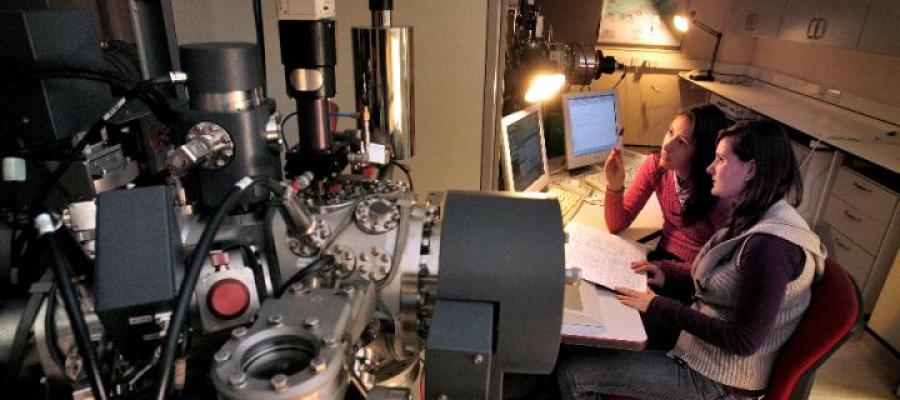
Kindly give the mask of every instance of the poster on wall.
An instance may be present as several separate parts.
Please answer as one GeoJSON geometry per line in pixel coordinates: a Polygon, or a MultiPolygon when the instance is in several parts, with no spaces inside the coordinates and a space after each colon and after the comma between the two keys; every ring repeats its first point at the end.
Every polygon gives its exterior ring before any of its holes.
{"type": "Polygon", "coordinates": [[[672,17],[677,13],[688,9],[689,0],[605,0],[601,16],[598,35],[598,44],[605,46],[636,48],[680,49],[681,36],[672,25],[672,17]]]}

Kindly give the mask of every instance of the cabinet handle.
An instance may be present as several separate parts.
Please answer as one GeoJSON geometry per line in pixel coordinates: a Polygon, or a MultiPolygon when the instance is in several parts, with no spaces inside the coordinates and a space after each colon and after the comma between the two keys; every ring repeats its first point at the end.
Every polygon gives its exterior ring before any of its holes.
{"type": "Polygon", "coordinates": [[[834,237],[834,240],[837,245],[842,248],[849,251],[850,250],[852,250],[852,248],[848,245],[842,242],[838,237],[834,237]]]}
{"type": "Polygon", "coordinates": [[[853,184],[855,187],[859,189],[868,193],[871,193],[873,190],[874,189],[868,188],[859,183],[855,181],[854,180],[853,184]]]}
{"type": "Polygon", "coordinates": [[[813,39],[813,27],[815,22],[817,22],[818,18],[811,18],[808,24],[806,35],[807,39],[813,39]]]}
{"type": "Polygon", "coordinates": [[[819,18],[819,24],[817,24],[816,29],[815,39],[817,40],[823,38],[825,35],[827,31],[828,23],[827,24],[827,19],[823,18],[819,18]],[[819,27],[821,27],[821,32],[819,32],[819,27]]]}
{"type": "Polygon", "coordinates": [[[843,214],[850,219],[856,222],[860,222],[862,221],[861,218],[856,216],[849,212],[849,210],[844,210],[843,214]]]}

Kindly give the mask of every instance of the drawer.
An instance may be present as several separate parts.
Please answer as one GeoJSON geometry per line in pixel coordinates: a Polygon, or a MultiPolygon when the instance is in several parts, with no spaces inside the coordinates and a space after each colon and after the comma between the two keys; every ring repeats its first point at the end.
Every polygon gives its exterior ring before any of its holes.
{"type": "Polygon", "coordinates": [[[874,257],[837,230],[832,227],[828,227],[828,238],[822,238],[828,241],[827,246],[830,252],[828,257],[838,262],[851,276],[863,291],[865,284],[874,262],[874,257]]]}
{"type": "Polygon", "coordinates": [[[865,214],[861,213],[858,209],[849,205],[838,197],[831,196],[825,211],[824,217],[826,222],[832,227],[839,231],[854,242],[871,254],[877,254],[888,224],[891,218],[874,219],[865,214]]]}
{"type": "Polygon", "coordinates": [[[832,190],[832,194],[842,199],[848,204],[858,208],[863,213],[878,221],[887,221],[891,219],[898,199],[898,195],[846,168],[840,168],[832,190]]]}

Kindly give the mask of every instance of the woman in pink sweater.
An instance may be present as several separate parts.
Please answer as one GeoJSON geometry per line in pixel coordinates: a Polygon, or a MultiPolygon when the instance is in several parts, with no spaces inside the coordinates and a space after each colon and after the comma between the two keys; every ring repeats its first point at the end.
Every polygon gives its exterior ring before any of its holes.
{"type": "Polygon", "coordinates": [[[727,217],[727,206],[711,194],[712,181],[705,170],[714,157],[716,135],[729,124],[727,117],[715,105],[705,105],[692,108],[677,115],[671,124],[665,136],[659,153],[649,155],[636,172],[633,183],[626,189],[624,185],[624,167],[619,152],[615,149],[606,161],[604,169],[607,179],[607,188],[605,196],[605,221],[611,233],[617,233],[629,227],[654,191],[659,201],[664,219],[661,239],[656,249],[648,254],[648,260],[671,260],[681,265],[689,266],[705,242],[724,224],[727,217]]]}

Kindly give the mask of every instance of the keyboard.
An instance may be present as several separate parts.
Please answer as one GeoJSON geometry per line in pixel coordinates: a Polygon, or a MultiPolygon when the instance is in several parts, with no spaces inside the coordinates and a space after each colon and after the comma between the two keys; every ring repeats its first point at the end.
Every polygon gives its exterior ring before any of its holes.
{"type": "Polygon", "coordinates": [[[559,202],[562,216],[563,226],[569,223],[579,211],[584,202],[583,197],[578,193],[561,188],[557,186],[550,186],[547,191],[547,193],[553,195],[559,202]]]}

